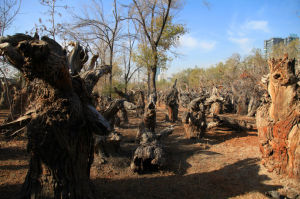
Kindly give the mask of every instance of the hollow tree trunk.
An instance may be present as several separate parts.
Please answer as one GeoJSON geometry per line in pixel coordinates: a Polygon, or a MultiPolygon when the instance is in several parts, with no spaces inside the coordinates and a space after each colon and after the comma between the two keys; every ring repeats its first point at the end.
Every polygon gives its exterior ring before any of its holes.
{"type": "Polygon", "coordinates": [[[274,171],[278,174],[283,174],[300,179],[300,133],[299,122],[300,118],[299,101],[299,87],[297,83],[298,80],[295,75],[295,60],[289,60],[287,55],[282,59],[277,60],[273,59],[269,61],[270,74],[269,79],[268,92],[270,95],[270,100],[265,100],[266,102],[261,105],[257,111],[256,120],[260,145],[260,150],[262,154],[262,163],[270,172],[274,171]]]}

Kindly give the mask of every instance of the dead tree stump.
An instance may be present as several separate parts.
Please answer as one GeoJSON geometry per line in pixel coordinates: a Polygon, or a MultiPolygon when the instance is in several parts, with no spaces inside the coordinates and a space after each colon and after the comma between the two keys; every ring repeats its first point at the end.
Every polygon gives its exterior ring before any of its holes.
{"type": "Polygon", "coordinates": [[[178,109],[179,107],[178,103],[179,99],[178,98],[178,93],[179,95],[177,88],[176,89],[176,84],[177,80],[175,80],[175,82],[172,88],[168,93],[166,96],[165,100],[165,104],[166,104],[168,110],[169,120],[172,122],[176,122],[178,119],[178,109]]]}
{"type": "Polygon", "coordinates": [[[161,140],[166,137],[172,133],[174,129],[171,127],[172,128],[167,128],[158,133],[152,132],[147,129],[143,128],[145,127],[143,123],[139,125],[139,129],[136,138],[140,145],[138,147],[135,151],[130,166],[131,170],[135,172],[142,173],[149,171],[155,171],[165,166],[167,158],[161,140]]]}
{"type": "MultiPolygon", "coordinates": [[[[35,92],[36,98],[31,104],[32,109],[26,113],[24,125],[27,125],[28,145],[28,150],[31,156],[27,175],[23,185],[20,198],[36,198],[40,199],[47,198],[66,198],[73,199],[77,198],[90,199],[94,198],[90,183],[90,168],[93,161],[94,148],[93,133],[100,135],[106,134],[110,129],[108,122],[96,110],[93,106],[90,96],[85,86],[85,82],[77,75],[87,58],[85,53],[78,44],[68,60],[66,53],[58,43],[48,37],[44,37],[40,40],[24,34],[17,34],[15,35],[0,39],[0,51],[12,65],[23,73],[27,81],[36,81],[40,87],[35,92]],[[74,75],[72,77],[69,72],[69,66],[74,75]]],[[[14,124],[22,124],[18,122],[14,124]]]]}
{"type": "Polygon", "coordinates": [[[207,126],[206,122],[206,118],[205,111],[206,108],[204,104],[205,98],[197,98],[193,100],[189,104],[188,108],[188,112],[183,113],[182,121],[184,125],[185,133],[185,135],[188,139],[193,138],[202,138],[204,135],[207,126]]]}
{"type": "Polygon", "coordinates": [[[295,72],[295,60],[289,60],[287,54],[281,59],[271,59],[268,63],[270,71],[268,87],[268,92],[270,96],[269,100],[266,98],[257,111],[256,119],[258,131],[260,150],[262,154],[262,164],[271,172],[275,171],[278,174],[283,174],[292,177],[300,178],[300,149],[299,104],[299,87],[297,83],[299,81],[296,77],[295,72]]]}

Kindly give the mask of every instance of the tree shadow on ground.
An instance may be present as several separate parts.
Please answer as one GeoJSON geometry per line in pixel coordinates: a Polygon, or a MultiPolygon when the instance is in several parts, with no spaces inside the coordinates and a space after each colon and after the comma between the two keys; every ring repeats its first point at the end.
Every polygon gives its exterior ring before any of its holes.
{"type": "Polygon", "coordinates": [[[251,192],[259,192],[264,193],[264,192],[281,188],[279,185],[268,185],[263,182],[269,179],[266,175],[259,175],[259,166],[257,165],[258,159],[256,158],[248,158],[214,171],[187,175],[177,175],[158,177],[153,178],[140,176],[138,178],[124,179],[119,179],[110,181],[106,179],[99,178],[93,181],[99,198],[114,198],[112,199],[121,198],[125,199],[128,198],[171,198],[206,198],[204,199],[214,198],[218,199],[232,197],[242,195],[251,192]]]}
{"type": "Polygon", "coordinates": [[[205,133],[204,137],[205,138],[201,140],[204,142],[206,142],[211,145],[219,144],[228,140],[234,139],[235,138],[239,138],[251,136],[257,136],[257,135],[256,131],[252,130],[237,130],[229,128],[230,127],[220,126],[222,127],[215,128],[205,133]]]}
{"type": "Polygon", "coordinates": [[[19,191],[21,190],[22,184],[24,182],[20,182],[20,184],[12,184],[0,185],[0,198],[3,199],[13,199],[18,198],[19,191]]]}
{"type": "Polygon", "coordinates": [[[5,160],[11,159],[16,160],[27,160],[29,156],[28,155],[25,149],[20,147],[2,147],[4,148],[0,148],[0,161],[5,160]]]}
{"type": "Polygon", "coordinates": [[[29,165],[2,165],[1,167],[0,165],[0,170],[15,170],[24,169],[28,169],[29,167],[29,165]]]}

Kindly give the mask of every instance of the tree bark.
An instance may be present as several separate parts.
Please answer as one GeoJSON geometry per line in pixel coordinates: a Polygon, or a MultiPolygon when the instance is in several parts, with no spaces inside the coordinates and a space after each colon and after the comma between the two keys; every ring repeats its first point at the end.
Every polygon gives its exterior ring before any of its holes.
{"type": "Polygon", "coordinates": [[[283,174],[300,179],[300,133],[299,122],[300,118],[299,101],[299,87],[297,84],[298,80],[295,74],[295,60],[289,60],[287,56],[281,59],[273,59],[268,62],[270,70],[268,89],[269,97],[265,96],[264,102],[257,111],[256,120],[260,145],[260,150],[262,154],[262,163],[270,172],[274,171],[278,174],[283,174]]]}
{"type": "Polygon", "coordinates": [[[206,106],[205,108],[204,101],[206,99],[199,98],[195,98],[197,99],[192,100],[189,105],[188,107],[188,111],[183,113],[182,121],[184,125],[185,133],[186,138],[191,139],[191,138],[195,138],[199,139],[203,137],[205,133],[206,128],[207,128],[205,112],[206,106]]]}
{"type": "Polygon", "coordinates": [[[178,91],[176,87],[176,84],[177,80],[175,80],[175,82],[171,90],[170,89],[166,97],[166,101],[165,102],[168,109],[168,115],[171,122],[176,122],[178,119],[178,106],[179,108],[178,101],[178,95],[179,95],[178,91]]]}
{"type": "Polygon", "coordinates": [[[154,64],[151,68],[151,79],[150,83],[151,89],[151,93],[153,96],[154,103],[156,104],[157,100],[156,83],[156,76],[158,64],[158,59],[157,50],[157,46],[154,51],[153,49],[154,59],[154,64]]]}
{"type": "MultiPolygon", "coordinates": [[[[18,34],[0,40],[0,50],[15,68],[19,69],[24,75],[27,81],[35,81],[39,86],[35,93],[35,100],[31,103],[32,111],[27,114],[31,121],[27,124],[28,146],[28,150],[31,156],[30,160],[29,169],[19,197],[24,199],[31,198],[41,199],[48,198],[65,198],[74,199],[78,198],[89,199],[94,198],[89,179],[90,175],[90,168],[93,161],[94,148],[93,133],[100,135],[106,134],[110,129],[108,122],[96,110],[92,105],[90,95],[85,87],[85,83],[78,75],[74,76],[70,75],[66,54],[60,45],[53,40],[47,37],[43,37],[39,40],[23,34],[18,34]]],[[[83,64],[83,59],[73,56],[79,62],[71,62],[76,63],[83,64]]],[[[73,64],[74,71],[83,67],[73,64]]]]}

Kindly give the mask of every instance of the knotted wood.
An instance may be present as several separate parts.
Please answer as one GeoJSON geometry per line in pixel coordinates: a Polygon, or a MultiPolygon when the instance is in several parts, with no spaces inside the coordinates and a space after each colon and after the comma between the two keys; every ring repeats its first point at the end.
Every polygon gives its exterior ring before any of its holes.
{"type": "Polygon", "coordinates": [[[286,54],[282,59],[271,59],[268,63],[270,71],[268,89],[268,91],[270,98],[265,99],[263,105],[258,108],[256,119],[260,144],[260,150],[262,154],[262,163],[270,172],[274,171],[278,174],[283,174],[292,177],[300,178],[300,136],[299,121],[300,117],[299,110],[300,105],[299,98],[299,91],[298,80],[295,75],[295,60],[290,60],[286,54]]]}
{"type": "MultiPolygon", "coordinates": [[[[89,179],[90,175],[90,168],[93,161],[94,148],[93,134],[103,135],[107,133],[110,129],[108,122],[99,114],[93,106],[90,95],[86,88],[84,80],[77,75],[73,76],[69,73],[69,64],[66,53],[58,43],[48,37],[44,37],[40,40],[24,34],[17,34],[0,40],[0,51],[14,67],[21,71],[28,82],[35,82],[38,86],[36,90],[34,99],[29,106],[33,110],[27,114],[26,124],[28,139],[28,150],[31,156],[27,175],[21,191],[20,198],[33,198],[37,199],[50,198],[68,198],[73,199],[78,198],[89,199],[94,198],[89,179]]],[[[74,53],[71,59],[78,60],[72,64],[74,74],[79,71],[82,67],[75,64],[83,64],[86,60],[86,56],[82,56],[82,53],[74,53]]]]}

